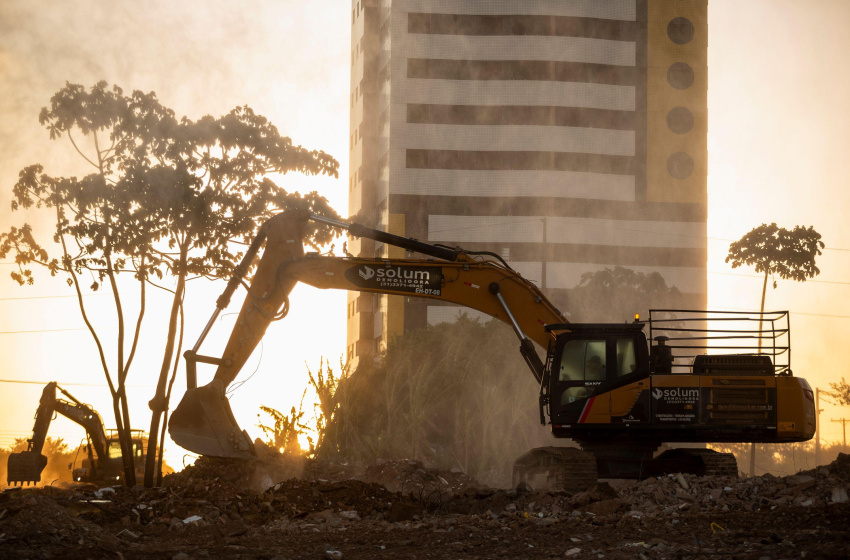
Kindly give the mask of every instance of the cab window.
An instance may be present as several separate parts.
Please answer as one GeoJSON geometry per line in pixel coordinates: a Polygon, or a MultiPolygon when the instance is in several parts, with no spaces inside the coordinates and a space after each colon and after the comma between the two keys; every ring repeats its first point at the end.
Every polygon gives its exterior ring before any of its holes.
{"type": "Polygon", "coordinates": [[[108,458],[121,458],[122,456],[121,446],[119,441],[111,441],[108,445],[108,458]]]}
{"type": "Polygon", "coordinates": [[[559,373],[559,381],[604,381],[606,369],[606,346],[604,340],[571,340],[566,343],[562,350],[561,361],[559,373]]]}
{"type": "Polygon", "coordinates": [[[616,372],[617,377],[622,377],[630,374],[636,371],[637,367],[637,362],[635,352],[635,346],[634,339],[630,337],[628,338],[620,338],[616,339],[616,359],[617,363],[616,372]]]}

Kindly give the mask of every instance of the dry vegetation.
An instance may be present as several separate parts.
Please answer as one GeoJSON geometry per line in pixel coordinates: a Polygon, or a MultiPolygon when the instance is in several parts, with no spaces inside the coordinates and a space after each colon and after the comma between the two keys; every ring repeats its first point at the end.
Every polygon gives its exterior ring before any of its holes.
{"type": "MultiPolygon", "coordinates": [[[[315,416],[319,430],[309,453],[320,459],[369,465],[380,459],[410,458],[443,469],[458,468],[486,484],[500,486],[509,485],[512,461],[532,447],[553,444],[548,429],[539,424],[538,387],[519,354],[515,335],[508,327],[496,321],[485,324],[463,317],[455,324],[442,324],[417,331],[395,341],[379,363],[362,363],[352,375],[337,374],[324,362],[310,379],[319,399],[315,416]]],[[[292,437],[280,430],[305,429],[303,410],[292,410],[288,416],[265,407],[275,426],[265,426],[271,445],[281,450],[292,437]]]]}

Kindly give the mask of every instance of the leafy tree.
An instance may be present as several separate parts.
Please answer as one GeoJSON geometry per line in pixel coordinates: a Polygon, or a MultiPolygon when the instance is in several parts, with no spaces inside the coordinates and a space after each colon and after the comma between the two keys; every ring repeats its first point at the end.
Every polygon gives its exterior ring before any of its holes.
{"type": "MultiPolygon", "coordinates": [[[[754,266],[756,272],[764,274],[764,279],[760,310],[764,314],[767,285],[769,276],[776,275],[783,279],[789,279],[801,282],[820,274],[815,262],[816,256],[820,255],[824,246],[820,235],[813,227],[797,226],[792,230],[777,227],[776,223],[758,225],[739,240],[731,244],[725,262],[731,263],[733,269],[745,265],[754,266]]],[[[756,444],[752,443],[751,450],[750,475],[755,472],[755,462],[756,444]]],[[[760,353],[762,341],[759,334],[758,347],[760,353]]],[[[773,289],[777,287],[777,281],[773,280],[773,289]]],[[[760,320],[759,332],[763,323],[760,320]]]]}
{"type": "Polygon", "coordinates": [[[339,402],[335,397],[341,381],[348,375],[349,365],[340,359],[340,375],[335,374],[330,366],[329,362],[322,359],[315,375],[308,367],[309,383],[315,392],[318,400],[314,405],[314,419],[316,435],[316,443],[311,450],[315,455],[319,450],[328,448],[323,444],[328,429],[339,409],[339,402]]]}
{"type": "Polygon", "coordinates": [[[262,417],[258,413],[259,426],[268,439],[266,443],[272,448],[280,453],[298,456],[304,454],[298,439],[299,435],[306,434],[309,427],[306,423],[305,414],[303,410],[303,397],[298,409],[293,406],[289,415],[284,414],[273,408],[265,406],[260,407],[261,412],[267,415],[273,420],[274,424],[270,426],[262,423],[262,417]]]}
{"type": "Polygon", "coordinates": [[[668,286],[662,276],[656,272],[646,274],[622,267],[616,267],[583,274],[579,285],[567,292],[567,301],[563,308],[569,311],[571,320],[575,322],[621,322],[632,318],[636,312],[645,317],[650,307],[669,308],[680,307],[681,293],[675,286],[668,286]]]}
{"type": "Polygon", "coordinates": [[[839,383],[830,383],[830,387],[833,391],[824,391],[824,394],[836,399],[841,406],[850,406],[850,387],[843,377],[839,383]]]}
{"type": "MultiPolygon", "coordinates": [[[[163,325],[163,353],[156,391],[150,405],[152,412],[145,484],[153,485],[158,434],[164,437],[171,386],[179,360],[183,324],[182,307],[189,278],[227,278],[243,256],[244,244],[251,240],[261,222],[284,209],[306,208],[315,213],[338,217],[326,200],[315,192],[303,196],[285,191],[267,176],[271,173],[297,172],[338,176],[338,164],[329,154],[296,146],[263,117],[244,105],[217,119],[207,115],[196,121],[175,117],[174,111],[162,105],[154,93],[135,91],[126,96],[119,87],[100,82],[89,89],[69,83],[52,97],[50,107],[42,109],[39,119],[54,139],[66,138],[93,172],[81,178],[49,176],[38,163],[22,170],[13,191],[12,209],[37,207],[49,211],[55,222],[51,245],[38,238],[28,223],[0,234],[0,259],[12,253],[19,268],[11,276],[21,284],[33,284],[32,264],[44,266],[52,276],[61,276],[75,289],[80,312],[96,344],[113,401],[116,424],[121,435],[127,484],[134,484],[125,382],[137,347],[145,311],[146,287],[168,277],[174,284],[167,326],[163,325]],[[101,338],[89,320],[83,296],[87,282],[91,291],[108,286],[118,321],[117,360],[113,367],[107,363],[101,338]],[[126,282],[119,284],[119,276],[139,286],[138,313],[131,324],[125,315],[126,282]]],[[[315,248],[332,240],[335,233],[323,225],[305,232],[305,242],[315,248]]]]}
{"type": "MultiPolygon", "coordinates": [[[[765,274],[760,310],[764,312],[767,285],[770,275],[777,275],[781,278],[804,282],[820,273],[815,263],[816,256],[821,255],[824,244],[821,240],[821,235],[811,227],[797,226],[792,230],[778,227],[775,223],[763,224],[747,233],[739,240],[731,244],[725,262],[731,263],[733,269],[745,265],[754,266],[756,272],[765,274]]],[[[772,288],[778,287],[775,279],[772,288]]]]}
{"type": "Polygon", "coordinates": [[[292,455],[303,455],[314,458],[327,458],[333,455],[324,443],[328,428],[339,409],[339,403],[336,397],[336,392],[342,379],[347,375],[348,366],[340,360],[341,373],[336,375],[326,360],[322,359],[316,374],[308,368],[309,386],[303,394],[298,409],[293,406],[289,416],[271,407],[261,406],[260,410],[274,421],[274,425],[266,425],[262,423],[262,416],[258,413],[259,426],[267,438],[266,444],[280,453],[292,455]],[[303,401],[311,387],[317,399],[313,406],[314,410],[312,418],[307,418],[303,406],[303,401]],[[302,449],[297,439],[301,434],[305,436],[309,445],[308,449],[302,449]]]}

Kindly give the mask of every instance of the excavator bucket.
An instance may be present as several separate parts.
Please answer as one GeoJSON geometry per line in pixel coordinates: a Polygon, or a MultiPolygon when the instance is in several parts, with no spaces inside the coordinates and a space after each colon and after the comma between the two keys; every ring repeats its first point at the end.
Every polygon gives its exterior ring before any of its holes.
{"type": "Polygon", "coordinates": [[[31,451],[26,451],[22,452],[9,454],[7,465],[7,483],[11,485],[32,483],[35,484],[41,481],[41,474],[47,464],[47,458],[42,454],[31,451]]]}
{"type": "Polygon", "coordinates": [[[240,429],[235,419],[222,387],[218,381],[214,381],[208,385],[186,391],[180,403],[174,411],[169,422],[169,431],[174,441],[183,448],[202,455],[248,459],[254,455],[254,446],[246,432],[240,429]]]}

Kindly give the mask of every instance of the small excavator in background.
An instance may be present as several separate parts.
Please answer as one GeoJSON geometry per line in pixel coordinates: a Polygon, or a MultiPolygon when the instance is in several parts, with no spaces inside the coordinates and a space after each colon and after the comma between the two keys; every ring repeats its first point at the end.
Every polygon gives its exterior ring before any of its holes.
{"type": "Polygon", "coordinates": [[[641,478],[673,472],[738,475],[735,456],[703,448],[709,442],[793,442],[811,439],[815,429],[814,397],[808,382],[792,375],[790,367],[790,330],[787,312],[765,313],[712,312],[688,310],[651,310],[649,320],[614,324],[571,324],[534,283],[524,278],[497,254],[431,244],[293,209],[265,221],[217,303],[214,312],[193,348],[185,353],[188,389],[172,416],[169,427],[174,441],[188,450],[204,455],[250,459],[254,453],[251,438],[239,428],[224,394],[262,338],[271,322],[287,315],[290,293],[298,281],[321,289],[338,289],[426,298],[468,306],[511,325],[520,342],[519,350],[539,385],[540,423],[551,425],[554,438],[570,438],[581,447],[538,447],[519,458],[514,465],[514,480],[568,489],[589,488],[598,478],[641,478]],[[423,258],[366,259],[303,253],[303,233],[309,220],[347,230],[350,236],[367,238],[427,256],[423,258]],[[197,352],[222,309],[226,307],[264,242],[265,249],[222,357],[202,356],[197,352]],[[197,362],[218,366],[211,383],[197,387],[197,362]],[[655,455],[668,441],[704,445],[700,448],[674,448],[655,455]],[[538,353],[538,346],[547,352],[544,360],[538,353]]]}
{"type": "MultiPolygon", "coordinates": [[[[124,473],[121,455],[121,444],[116,430],[105,431],[101,416],[89,405],[81,402],[55,382],[50,382],[44,388],[36,414],[32,437],[27,440],[28,446],[26,451],[9,454],[7,466],[7,483],[11,485],[20,484],[36,484],[41,481],[41,474],[47,464],[47,458],[42,453],[43,448],[50,424],[55,414],[60,414],[83,427],[86,433],[86,455],[80,467],[74,468],[72,472],[73,480],[79,482],[95,482],[108,483],[120,481],[124,473]],[[70,400],[57,398],[57,391],[70,400]]],[[[138,476],[144,474],[144,454],[147,444],[147,437],[142,430],[132,430],[133,461],[138,476]]]]}

